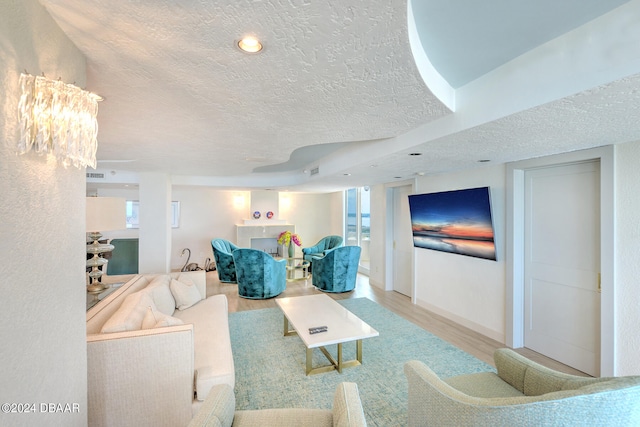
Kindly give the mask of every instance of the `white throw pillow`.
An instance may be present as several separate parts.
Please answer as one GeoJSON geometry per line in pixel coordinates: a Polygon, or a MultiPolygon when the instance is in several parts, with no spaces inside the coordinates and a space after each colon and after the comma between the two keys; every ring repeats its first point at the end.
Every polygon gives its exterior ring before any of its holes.
{"type": "Polygon", "coordinates": [[[144,290],[150,293],[158,310],[167,315],[173,315],[176,307],[176,302],[170,290],[170,281],[171,279],[169,275],[157,275],[144,290]]]}
{"type": "Polygon", "coordinates": [[[158,321],[154,312],[154,311],[151,306],[149,306],[145,315],[142,322],[141,329],[149,329],[153,328],[158,321]]]}
{"type": "Polygon", "coordinates": [[[145,292],[136,292],[127,296],[118,309],[105,323],[100,331],[103,333],[109,333],[136,330],[140,330],[142,326],[142,322],[147,312],[148,307],[152,306],[155,310],[155,305],[151,297],[145,292]]]}
{"type": "Polygon", "coordinates": [[[193,280],[191,276],[191,273],[182,273],[175,279],[187,285],[194,285],[195,287],[195,283],[193,280]]]}
{"type": "Polygon", "coordinates": [[[163,315],[164,317],[156,323],[155,328],[180,325],[184,324],[184,322],[180,319],[171,316],[163,315]]]}
{"type": "Polygon", "coordinates": [[[163,327],[169,326],[182,325],[184,322],[180,319],[167,315],[161,312],[162,311],[155,310],[150,306],[147,311],[142,323],[142,329],[147,329],[163,327]]]}
{"type": "Polygon", "coordinates": [[[189,278],[189,283],[172,279],[170,286],[171,291],[176,301],[176,307],[180,310],[184,310],[192,306],[201,300],[201,295],[194,283],[189,278]]]}

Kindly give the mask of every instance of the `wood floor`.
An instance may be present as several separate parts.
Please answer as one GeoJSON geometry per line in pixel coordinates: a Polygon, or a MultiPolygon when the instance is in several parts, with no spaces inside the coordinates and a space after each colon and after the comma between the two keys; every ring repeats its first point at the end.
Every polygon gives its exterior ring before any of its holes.
{"type": "MultiPolygon", "coordinates": [[[[411,303],[410,298],[393,291],[384,291],[374,286],[370,286],[368,276],[358,275],[355,291],[341,294],[326,294],[335,299],[342,299],[366,297],[400,316],[487,363],[494,365],[492,355],[495,349],[506,346],[498,342],[411,303]]],[[[261,300],[252,300],[239,297],[236,284],[221,283],[218,279],[217,272],[207,272],[207,296],[218,294],[224,294],[228,297],[229,312],[234,312],[264,308],[277,307],[275,299],[261,300]]],[[[576,375],[587,375],[583,373],[528,349],[524,348],[515,350],[526,357],[552,369],[576,375]]],[[[321,293],[311,285],[311,279],[306,281],[288,282],[286,291],[276,298],[306,295],[321,293]]]]}

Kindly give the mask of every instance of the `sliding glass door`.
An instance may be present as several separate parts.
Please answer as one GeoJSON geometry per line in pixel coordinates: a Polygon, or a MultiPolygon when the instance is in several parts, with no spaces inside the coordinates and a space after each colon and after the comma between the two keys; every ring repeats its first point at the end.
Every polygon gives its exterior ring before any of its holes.
{"type": "Polygon", "coordinates": [[[359,271],[365,274],[369,274],[369,254],[370,232],[370,194],[369,187],[351,188],[345,192],[345,222],[346,226],[345,235],[345,245],[360,246],[362,249],[360,261],[359,271]]]}

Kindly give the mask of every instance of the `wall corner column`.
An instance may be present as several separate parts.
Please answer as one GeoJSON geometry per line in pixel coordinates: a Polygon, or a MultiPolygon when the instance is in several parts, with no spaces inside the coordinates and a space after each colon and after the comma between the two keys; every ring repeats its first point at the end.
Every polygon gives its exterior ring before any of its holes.
{"type": "Polygon", "coordinates": [[[139,186],[139,273],[143,274],[156,273],[170,273],[171,237],[171,180],[169,175],[157,173],[140,173],[139,186]]]}

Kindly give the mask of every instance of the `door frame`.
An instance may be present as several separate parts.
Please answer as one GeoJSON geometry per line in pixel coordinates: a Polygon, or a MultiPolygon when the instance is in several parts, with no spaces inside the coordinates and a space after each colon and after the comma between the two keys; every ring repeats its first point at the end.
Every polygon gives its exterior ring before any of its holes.
{"type": "Polygon", "coordinates": [[[615,286],[615,207],[614,203],[615,179],[615,146],[607,146],[516,162],[507,165],[506,188],[507,224],[507,256],[506,317],[505,337],[507,346],[518,349],[524,345],[524,203],[525,190],[524,177],[526,170],[542,167],[592,160],[600,160],[600,247],[601,281],[602,285],[600,323],[601,330],[600,353],[600,376],[613,376],[615,372],[615,308],[614,304],[615,286]]]}
{"type": "MultiPolygon", "coordinates": [[[[390,291],[394,290],[394,250],[393,246],[394,240],[394,207],[392,202],[394,199],[394,191],[396,187],[410,186],[412,195],[416,190],[416,179],[387,184],[385,186],[386,211],[385,214],[385,266],[385,291],[390,291]]],[[[415,251],[413,251],[411,259],[411,302],[415,305],[415,251]]]]}

